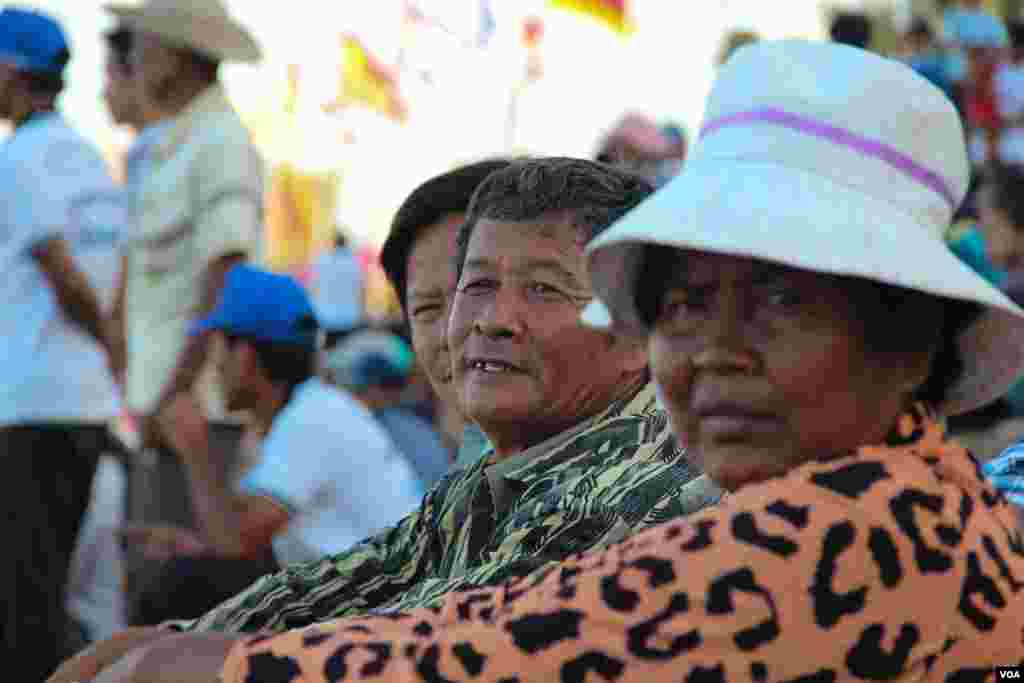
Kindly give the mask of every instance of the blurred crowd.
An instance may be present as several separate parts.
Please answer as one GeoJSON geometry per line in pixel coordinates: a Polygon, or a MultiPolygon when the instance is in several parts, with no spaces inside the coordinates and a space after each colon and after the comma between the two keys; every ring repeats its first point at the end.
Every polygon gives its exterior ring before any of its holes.
{"type": "MultiPolygon", "coordinates": [[[[856,318],[902,336],[911,352],[924,330],[965,335],[985,307],[1024,305],[1024,19],[995,17],[977,0],[955,2],[937,21],[916,16],[905,29],[899,53],[875,59],[869,15],[840,11],[819,54],[738,30],[724,37],[716,61],[729,97],[765,107],[723,116],[698,132],[630,110],[596,138],[592,159],[492,157],[425,179],[397,209],[379,261],[399,307],[393,316],[374,310],[352,228],[338,224],[335,243],[310,264],[308,282],[259,266],[265,206],[264,161],[219,81],[220,64],[261,60],[261,46],[218,0],[149,0],[141,5],[110,6],[103,98],[114,120],[136,132],[122,169],[112,170],[58,110],[69,49],[62,26],[44,13],[11,7],[0,11],[0,117],[14,126],[0,150],[0,356],[0,444],[11,547],[0,625],[5,653],[27,666],[24,680],[162,680],[106,672],[121,656],[171,633],[280,633],[352,616],[370,634],[379,616],[440,605],[447,597],[522,577],[588,550],[606,548],[665,522],[749,503],[738,490],[802,466],[801,455],[739,473],[714,460],[719,441],[701,441],[679,415],[684,371],[664,359],[690,353],[681,311],[702,311],[711,279],[748,277],[734,262],[683,263],[708,244],[670,232],[727,195],[714,217],[741,222],[764,214],[774,188],[818,188],[796,211],[835,202],[820,222],[850,222],[825,270],[844,284],[818,292],[830,304],[805,321],[769,318],[797,290],[757,298],[758,343],[785,329],[807,365],[784,396],[813,435],[792,448],[846,454],[886,434],[859,428],[865,415],[811,376],[822,373],[874,406],[895,383],[841,377],[834,358],[816,361],[824,337],[806,337],[846,305],[828,298],[862,275],[902,293],[849,286],[856,318]],[[767,156],[782,169],[834,158],[844,182],[746,178],[742,193],[714,184],[737,169],[699,171],[703,195],[685,210],[670,204],[697,149],[699,161],[767,156]],[[853,261],[858,244],[885,251],[914,245],[879,237],[865,223],[909,217],[935,231],[949,264],[904,252],[899,276],[877,258],[866,275],[853,261]],[[871,118],[864,101],[908,88],[911,99],[877,102],[877,117],[894,117],[874,138],[770,108],[773,96],[841,120],[842,102],[871,118]],[[793,130],[827,139],[889,164],[869,172],[829,151],[801,152],[793,130]],[[621,221],[628,238],[658,246],[641,258],[587,256],[621,221]],[[937,316],[909,291],[970,301],[973,308],[937,316]],[[787,128],[771,145],[729,129],[751,120],[787,128]],[[659,309],[633,310],[633,287],[669,290],[659,309]],[[693,271],[708,281],[677,297],[681,274],[693,271]],[[841,197],[847,185],[867,190],[879,204],[841,197]],[[832,420],[852,443],[815,429],[832,420]],[[631,334],[642,327],[652,340],[650,350],[631,334]],[[509,377],[532,376],[525,390],[509,377]]],[[[914,404],[896,423],[904,441],[885,440],[886,458],[927,451],[948,465],[961,452],[932,438],[936,411],[955,402],[940,422],[989,465],[990,483],[965,485],[958,522],[952,512],[924,537],[916,530],[915,507],[943,514],[954,505],[934,492],[909,500],[897,525],[913,544],[871,527],[871,557],[904,555],[935,562],[974,533],[1017,596],[1024,546],[1014,518],[1007,542],[968,527],[969,508],[983,500],[1003,525],[1024,493],[1024,458],[1009,446],[1024,436],[1024,393],[1023,338],[994,323],[957,354],[940,345],[914,404]]],[[[772,528],[736,513],[731,529],[744,543],[804,562],[779,519],[803,531],[811,494],[797,486],[769,505],[772,528]]],[[[296,680],[258,658],[270,654],[298,670],[309,663],[287,640],[275,639],[224,668],[225,680],[296,680]]],[[[777,254],[742,245],[724,253],[783,263],[806,274],[828,259],[780,235],[777,254]]],[[[869,448],[866,470],[818,472],[842,496],[886,479],[869,448]]],[[[694,354],[693,367],[736,376],[760,372],[724,343],[714,355],[694,354]]],[[[772,597],[737,568],[733,585],[708,592],[708,613],[733,611],[732,590],[772,597]]],[[[759,433],[772,421],[731,405],[711,418],[720,430],[759,433]]],[[[470,599],[447,626],[481,620],[462,635],[501,641],[470,599]]],[[[580,609],[623,611],[640,597],[604,578],[604,603],[580,609]]],[[[651,588],[676,579],[669,560],[640,556],[631,567],[650,574],[651,588]]],[[[988,661],[952,643],[973,637],[958,624],[934,661],[988,661]]],[[[870,668],[867,635],[849,659],[875,680],[911,680],[870,668]]],[[[516,647],[572,626],[542,621],[514,636],[516,647]]],[[[691,646],[669,638],[634,662],[671,659],[691,646]]],[[[906,357],[884,373],[922,384],[906,357]]],[[[690,533],[694,553],[710,545],[712,522],[690,533]]],[[[715,567],[724,572],[746,552],[726,545],[715,567]]],[[[563,572],[557,599],[577,599],[572,574],[563,572]]],[[[1003,626],[981,650],[1008,653],[1003,626]]],[[[799,660],[792,642],[772,653],[772,663],[799,660]]],[[[832,594],[841,615],[864,596],[832,594]]],[[[990,589],[985,618],[1009,603],[990,589]]],[[[719,340],[739,329],[705,318],[719,340]]],[[[415,637],[434,638],[433,615],[425,618],[415,637]]],[[[472,644],[453,655],[471,672],[472,644]]],[[[674,601],[652,624],[688,610],[674,601]]],[[[775,680],[759,664],[746,671],[755,680],[775,680]]],[[[166,655],[203,651],[200,640],[166,655]]],[[[960,483],[965,469],[934,474],[960,483]]],[[[900,582],[881,569],[886,591],[900,582]]],[[[630,642],[643,651],[651,632],[630,642]]],[[[704,409],[723,403],[712,390],[704,409]]]]}

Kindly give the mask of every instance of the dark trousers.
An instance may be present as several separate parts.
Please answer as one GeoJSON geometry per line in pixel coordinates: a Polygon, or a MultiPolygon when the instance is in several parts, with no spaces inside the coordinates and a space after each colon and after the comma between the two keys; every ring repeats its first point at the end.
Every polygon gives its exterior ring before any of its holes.
{"type": "Polygon", "coordinates": [[[262,576],[276,572],[279,568],[269,551],[266,557],[259,559],[228,559],[213,557],[182,557],[173,559],[165,563],[141,591],[133,615],[133,625],[155,625],[168,620],[191,619],[198,617],[245,589],[262,576]]]}
{"type": "MultiPolygon", "coordinates": [[[[179,526],[193,530],[197,528],[186,469],[177,454],[169,449],[153,449],[133,457],[129,467],[126,513],[129,522],[179,526]]],[[[141,614],[143,594],[163,571],[164,561],[146,560],[136,548],[126,547],[124,557],[126,577],[126,602],[128,622],[134,625],[143,623],[141,614]]],[[[238,465],[242,429],[240,425],[225,423],[210,423],[210,447],[229,468],[238,465]]]]}
{"type": "Polygon", "coordinates": [[[71,622],[65,608],[66,586],[71,558],[79,529],[90,498],[92,482],[100,455],[113,444],[105,426],[74,424],[41,424],[0,428],[0,505],[6,527],[4,557],[0,561],[0,588],[5,594],[0,609],[0,630],[6,662],[16,662],[22,681],[44,681],[72,651],[69,635],[71,622]]]}

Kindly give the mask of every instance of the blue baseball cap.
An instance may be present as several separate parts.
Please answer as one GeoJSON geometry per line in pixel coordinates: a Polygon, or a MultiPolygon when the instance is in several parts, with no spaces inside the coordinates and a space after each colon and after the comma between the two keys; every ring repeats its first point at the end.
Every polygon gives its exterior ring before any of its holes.
{"type": "Polygon", "coordinates": [[[69,59],[70,49],[64,32],[58,22],[50,16],[37,11],[17,8],[5,8],[0,13],[0,61],[6,62],[21,70],[30,72],[61,75],[69,59]]]}
{"type": "Polygon", "coordinates": [[[315,348],[317,343],[317,325],[313,306],[304,288],[294,277],[274,273],[239,263],[228,272],[219,303],[210,315],[194,324],[190,333],[196,335],[214,331],[265,342],[315,348]]]}

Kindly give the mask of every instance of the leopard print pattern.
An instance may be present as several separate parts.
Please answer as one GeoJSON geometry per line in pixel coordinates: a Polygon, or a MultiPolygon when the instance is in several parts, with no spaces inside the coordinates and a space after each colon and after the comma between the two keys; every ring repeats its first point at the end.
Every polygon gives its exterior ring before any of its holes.
{"type": "Polygon", "coordinates": [[[864,448],[844,459],[804,465],[783,478],[744,488],[718,507],[644,531],[605,551],[579,555],[553,569],[493,588],[451,594],[439,609],[360,619],[342,619],[279,635],[242,641],[233,649],[222,672],[224,682],[465,681],[731,681],[826,683],[857,680],[978,682],[995,680],[994,666],[1024,665],[1024,541],[1008,503],[984,481],[977,461],[965,449],[946,439],[941,424],[922,410],[900,419],[898,443],[864,448]]]}

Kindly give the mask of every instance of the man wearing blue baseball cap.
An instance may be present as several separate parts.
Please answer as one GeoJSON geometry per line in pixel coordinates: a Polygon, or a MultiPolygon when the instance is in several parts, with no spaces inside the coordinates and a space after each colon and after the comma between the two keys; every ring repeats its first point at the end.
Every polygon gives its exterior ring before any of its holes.
{"type": "Polygon", "coordinates": [[[200,533],[164,526],[132,526],[125,529],[127,539],[144,547],[150,556],[172,558],[142,594],[137,614],[141,623],[156,623],[175,618],[189,618],[210,609],[274,568],[339,552],[395,522],[416,507],[425,489],[396,447],[362,403],[315,378],[318,331],[311,302],[301,285],[293,278],[238,264],[229,271],[218,307],[192,327],[190,335],[221,335],[226,351],[217,366],[228,409],[248,413],[259,433],[265,434],[258,460],[237,484],[230,481],[209,442],[207,429],[194,405],[195,393],[180,393],[161,415],[161,427],[184,462],[200,533]]]}
{"type": "Polygon", "coordinates": [[[123,351],[104,312],[113,302],[119,251],[125,235],[126,211],[99,150],[71,128],[56,108],[70,54],[65,34],[54,18],[35,11],[8,8],[0,11],[0,118],[12,124],[13,134],[0,145],[0,361],[0,452],[4,459],[0,516],[8,521],[6,566],[13,572],[1,583],[0,640],[6,653],[19,653],[23,680],[41,680],[67,654],[64,588],[76,536],[88,501],[99,456],[111,446],[106,424],[121,412],[114,379],[123,366],[123,351]],[[23,657],[30,648],[36,655],[23,657]]]}

